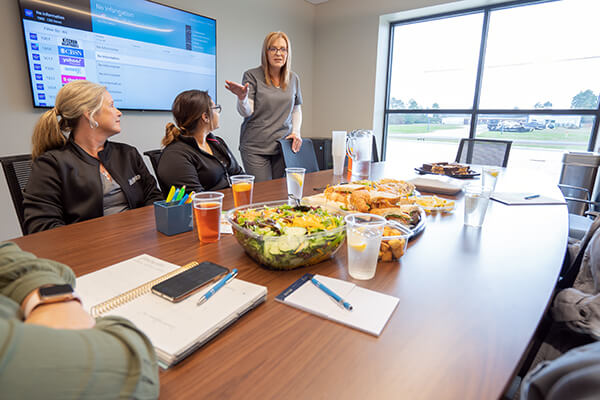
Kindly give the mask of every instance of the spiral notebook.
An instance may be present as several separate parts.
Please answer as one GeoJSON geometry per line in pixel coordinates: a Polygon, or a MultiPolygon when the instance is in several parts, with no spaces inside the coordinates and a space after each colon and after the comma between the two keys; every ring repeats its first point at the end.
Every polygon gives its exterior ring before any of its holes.
{"type": "Polygon", "coordinates": [[[211,288],[210,284],[192,296],[178,303],[172,303],[149,292],[152,286],[192,267],[198,263],[191,263],[181,267],[148,255],[144,254],[77,278],[76,289],[82,299],[84,307],[95,317],[114,315],[129,319],[149,337],[155,348],[161,367],[167,368],[179,362],[211,339],[238,319],[244,314],[266,300],[267,292],[266,287],[235,279],[222,288],[208,301],[200,306],[196,305],[198,298],[211,288]]]}

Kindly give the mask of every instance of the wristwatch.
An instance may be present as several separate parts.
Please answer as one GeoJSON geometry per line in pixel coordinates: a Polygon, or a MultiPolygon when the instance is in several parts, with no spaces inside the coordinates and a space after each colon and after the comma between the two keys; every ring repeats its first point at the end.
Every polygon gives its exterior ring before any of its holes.
{"type": "Polygon", "coordinates": [[[81,303],[81,299],[74,291],[71,285],[67,284],[60,285],[46,285],[38,288],[28,300],[22,304],[21,308],[26,319],[36,307],[45,304],[64,302],[74,300],[81,303]]]}

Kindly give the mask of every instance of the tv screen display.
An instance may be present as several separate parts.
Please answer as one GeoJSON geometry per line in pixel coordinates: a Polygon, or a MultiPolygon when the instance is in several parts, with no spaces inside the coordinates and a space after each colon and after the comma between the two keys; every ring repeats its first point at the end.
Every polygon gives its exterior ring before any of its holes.
{"type": "Polygon", "coordinates": [[[34,107],[53,107],[57,92],[65,84],[73,80],[85,79],[105,85],[113,97],[116,107],[124,109],[149,110],[169,110],[176,95],[182,91],[190,89],[207,90],[216,103],[216,20],[149,1],[140,0],[19,0],[34,107]]]}

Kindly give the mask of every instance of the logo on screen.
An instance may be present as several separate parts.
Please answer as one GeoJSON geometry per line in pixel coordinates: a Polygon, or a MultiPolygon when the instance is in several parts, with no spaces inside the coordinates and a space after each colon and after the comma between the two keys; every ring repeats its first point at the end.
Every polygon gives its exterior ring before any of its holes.
{"type": "Polygon", "coordinates": [[[42,84],[36,84],[37,91],[38,90],[44,90],[44,85],[42,84]]]}
{"type": "Polygon", "coordinates": [[[59,46],[58,48],[59,52],[59,55],[76,57],[80,57],[83,58],[84,54],[83,50],[66,47],[59,46]]]}
{"type": "Polygon", "coordinates": [[[25,9],[24,12],[25,16],[31,18],[33,18],[33,11],[29,9],[25,9]]]}
{"type": "Polygon", "coordinates": [[[32,54],[33,61],[34,60],[39,61],[40,59],[40,55],[38,54],[32,54]]]}
{"type": "Polygon", "coordinates": [[[39,81],[43,80],[43,78],[42,74],[35,74],[35,79],[37,80],[41,80],[39,81]]]}
{"type": "Polygon", "coordinates": [[[65,46],[77,48],[79,48],[77,40],[68,38],[62,38],[62,45],[65,46]]]}
{"type": "Polygon", "coordinates": [[[38,99],[43,100],[47,99],[46,98],[45,94],[43,93],[39,93],[38,95],[38,99]]]}
{"type": "Polygon", "coordinates": [[[46,106],[48,105],[44,102],[41,102],[40,101],[39,106],[46,106]]]}
{"type": "Polygon", "coordinates": [[[36,33],[30,33],[30,39],[33,40],[37,40],[38,38],[36,33]]]}
{"type": "Polygon", "coordinates": [[[61,75],[61,83],[64,84],[68,83],[75,80],[84,80],[87,79],[83,76],[75,76],[65,75],[61,75]]]}
{"type": "Polygon", "coordinates": [[[35,51],[39,50],[39,45],[36,43],[31,43],[31,46],[32,50],[37,50],[35,51]]]}
{"type": "Polygon", "coordinates": [[[42,67],[40,64],[34,64],[34,70],[41,71],[42,67]]]}

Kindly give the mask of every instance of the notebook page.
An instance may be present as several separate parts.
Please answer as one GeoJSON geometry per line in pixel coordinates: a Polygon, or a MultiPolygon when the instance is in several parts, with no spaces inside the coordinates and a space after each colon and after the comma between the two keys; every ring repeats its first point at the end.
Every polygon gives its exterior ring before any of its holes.
{"type": "Polygon", "coordinates": [[[92,307],[100,303],[159,277],[180,267],[146,254],[143,254],[83,276],[76,279],[76,291],[81,296],[85,310],[89,312],[92,307]]]}
{"type": "Polygon", "coordinates": [[[235,279],[214,294],[207,302],[198,307],[196,304],[199,298],[213,286],[209,285],[185,300],[178,303],[173,303],[153,294],[146,294],[104,315],[115,315],[129,319],[147,334],[154,346],[166,353],[174,356],[184,351],[192,345],[223,327],[229,320],[234,319],[262,296],[266,294],[266,287],[235,279]]]}
{"type": "Polygon", "coordinates": [[[384,327],[398,303],[399,299],[385,294],[362,288],[350,282],[315,274],[315,278],[352,305],[354,310],[350,311],[342,308],[320,289],[309,281],[305,283],[291,294],[285,298],[285,303],[366,332],[376,336],[380,335],[384,327]]]}

